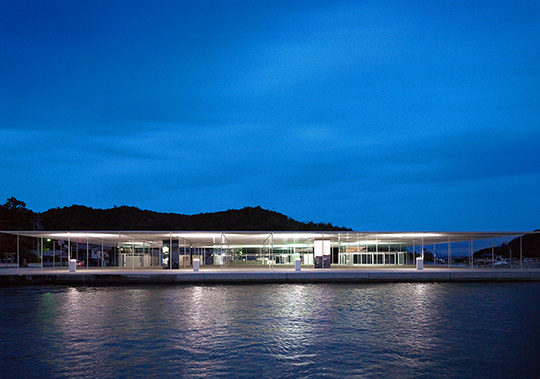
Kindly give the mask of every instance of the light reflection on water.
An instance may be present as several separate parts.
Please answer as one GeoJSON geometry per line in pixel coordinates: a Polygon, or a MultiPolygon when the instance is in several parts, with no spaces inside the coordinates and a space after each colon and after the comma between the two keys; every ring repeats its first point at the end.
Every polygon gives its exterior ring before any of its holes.
{"type": "Polygon", "coordinates": [[[458,284],[413,283],[407,284],[353,285],[270,285],[84,288],[50,287],[0,288],[1,374],[5,377],[67,377],[321,377],[505,377],[531,377],[540,372],[540,304],[540,283],[458,284]]]}

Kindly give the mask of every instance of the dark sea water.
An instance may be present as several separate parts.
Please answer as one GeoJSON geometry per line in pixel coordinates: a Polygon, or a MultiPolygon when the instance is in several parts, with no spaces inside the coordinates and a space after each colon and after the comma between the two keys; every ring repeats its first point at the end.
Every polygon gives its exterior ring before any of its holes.
{"type": "Polygon", "coordinates": [[[34,287],[0,288],[0,376],[4,378],[71,377],[84,378],[197,377],[296,378],[300,377],[425,378],[540,378],[540,283],[507,283],[449,284],[430,283],[426,284],[361,284],[278,285],[135,287],[34,287]]]}

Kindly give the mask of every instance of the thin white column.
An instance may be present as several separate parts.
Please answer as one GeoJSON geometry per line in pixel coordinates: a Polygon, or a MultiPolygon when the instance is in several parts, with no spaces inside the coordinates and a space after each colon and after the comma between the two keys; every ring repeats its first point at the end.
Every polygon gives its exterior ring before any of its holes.
{"type": "Polygon", "coordinates": [[[173,251],[172,244],[172,233],[170,233],[170,239],[169,260],[169,267],[172,271],[172,255],[173,251]]]}
{"type": "Polygon", "coordinates": [[[42,271],[43,267],[43,237],[41,237],[40,249],[41,255],[41,266],[40,268],[42,271]]]}
{"type": "Polygon", "coordinates": [[[53,268],[55,267],[55,242],[56,241],[52,240],[53,252],[52,254],[53,268]]]}
{"type": "Polygon", "coordinates": [[[473,244],[474,244],[473,240],[473,236],[471,233],[470,248],[470,257],[471,269],[474,269],[474,265],[473,248],[473,244]]]}
{"type": "Polygon", "coordinates": [[[121,253],[119,247],[119,243],[121,239],[121,235],[119,233],[117,244],[117,255],[116,253],[117,259],[117,263],[120,271],[121,269],[121,267],[122,263],[120,257],[121,259],[121,253]]]}
{"type": "Polygon", "coordinates": [[[274,265],[276,262],[276,258],[274,254],[274,233],[270,233],[270,251],[272,255],[272,271],[274,271],[274,265]]]}
{"type": "Polygon", "coordinates": [[[422,261],[424,264],[424,237],[422,236],[421,245],[422,243],[421,249],[421,253],[422,261]]]}
{"type": "Polygon", "coordinates": [[[272,261],[272,272],[274,267],[275,262],[274,249],[273,241],[274,235],[272,232],[270,235],[270,245],[272,261]]]}
{"type": "Polygon", "coordinates": [[[87,235],[86,242],[86,267],[88,270],[89,264],[89,240],[87,235]]]}
{"type": "MultiPolygon", "coordinates": [[[[377,256],[377,261],[378,259],[379,254],[378,247],[378,238],[376,238],[376,252],[375,256],[377,256]]],[[[383,261],[383,266],[384,264],[384,259],[383,261]]]]}
{"type": "Polygon", "coordinates": [[[221,272],[223,269],[224,260],[223,253],[223,233],[221,233],[220,244],[220,250],[221,268],[221,272]]]}

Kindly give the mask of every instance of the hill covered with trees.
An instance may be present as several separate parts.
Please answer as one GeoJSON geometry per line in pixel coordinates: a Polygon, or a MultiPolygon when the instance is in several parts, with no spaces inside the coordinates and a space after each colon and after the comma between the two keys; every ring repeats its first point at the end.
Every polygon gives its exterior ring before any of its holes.
{"type": "MultiPolygon", "coordinates": [[[[540,252],[540,234],[526,234],[522,236],[520,242],[520,237],[516,237],[507,243],[502,243],[501,245],[493,247],[493,252],[495,255],[499,255],[503,257],[508,258],[513,255],[514,258],[519,257],[521,246],[523,250],[522,252],[524,257],[538,257],[538,253],[540,252]]],[[[485,248],[474,252],[474,258],[477,259],[485,255],[489,256],[493,253],[491,248],[485,248]]]]}
{"type": "Polygon", "coordinates": [[[351,230],[346,228],[334,226],[330,223],[300,222],[280,213],[264,209],[259,206],[216,212],[190,215],[156,212],[129,206],[123,206],[106,209],[99,209],[78,205],[49,209],[48,211],[38,214],[26,208],[26,203],[11,196],[0,208],[0,230],[166,230],[211,230],[234,231],[328,231],[351,230]]]}

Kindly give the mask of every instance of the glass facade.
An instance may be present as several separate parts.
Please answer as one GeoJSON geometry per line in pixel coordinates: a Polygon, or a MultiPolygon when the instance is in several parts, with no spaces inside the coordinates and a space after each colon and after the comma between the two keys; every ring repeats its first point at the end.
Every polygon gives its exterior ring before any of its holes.
{"type": "MultiPolygon", "coordinates": [[[[429,264],[467,264],[472,267],[477,266],[514,265],[517,259],[523,267],[523,248],[530,257],[529,250],[535,246],[532,241],[538,232],[387,232],[230,232],[203,231],[199,232],[112,231],[104,232],[56,232],[36,231],[32,232],[5,232],[18,239],[31,238],[35,247],[32,251],[41,266],[67,266],[68,259],[76,259],[81,267],[153,268],[174,269],[192,267],[194,258],[199,260],[201,266],[218,266],[222,268],[239,265],[256,267],[293,266],[298,258],[303,266],[312,267],[396,266],[415,265],[416,258],[420,257],[429,264]]],[[[524,263],[531,264],[530,258],[524,263]]]]}

